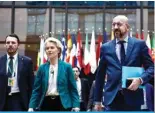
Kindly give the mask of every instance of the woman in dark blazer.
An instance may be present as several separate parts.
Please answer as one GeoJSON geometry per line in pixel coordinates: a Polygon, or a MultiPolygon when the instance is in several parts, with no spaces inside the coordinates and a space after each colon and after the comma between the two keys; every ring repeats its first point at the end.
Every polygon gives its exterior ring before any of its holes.
{"type": "Polygon", "coordinates": [[[32,94],[29,105],[29,110],[27,111],[34,111],[35,109],[43,111],[67,111],[71,110],[71,109],[75,111],[79,111],[79,95],[78,95],[76,83],[74,77],[73,71],[71,65],[62,61],[59,59],[61,55],[62,50],[62,46],[61,42],[58,39],[51,37],[45,40],[45,51],[48,57],[49,61],[39,67],[36,77],[32,94]]]}

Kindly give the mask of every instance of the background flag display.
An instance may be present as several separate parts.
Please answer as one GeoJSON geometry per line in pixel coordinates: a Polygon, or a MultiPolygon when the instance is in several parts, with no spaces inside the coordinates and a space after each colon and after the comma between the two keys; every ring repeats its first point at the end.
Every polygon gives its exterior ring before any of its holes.
{"type": "Polygon", "coordinates": [[[63,61],[66,59],[66,55],[68,55],[66,53],[67,49],[66,40],[64,36],[62,36],[61,41],[61,42],[63,46],[63,48],[61,58],[63,61]]]}
{"type": "Polygon", "coordinates": [[[77,49],[76,45],[77,45],[74,33],[72,36],[72,47],[70,57],[70,63],[72,66],[73,67],[77,66],[76,52],[76,47],[77,49]]]}
{"type": "Polygon", "coordinates": [[[144,40],[144,31],[142,31],[141,38],[141,40],[144,40]]]}
{"type": "Polygon", "coordinates": [[[136,34],[136,38],[139,39],[139,36],[137,31],[136,34]]]}
{"type": "Polygon", "coordinates": [[[67,48],[67,51],[66,62],[69,62],[70,60],[70,54],[72,46],[72,41],[70,33],[68,33],[67,48]]]}
{"type": "Polygon", "coordinates": [[[146,41],[146,46],[147,44],[149,51],[148,49],[150,56],[151,54],[151,46],[150,37],[149,33],[148,33],[146,41]]]}
{"type": "Polygon", "coordinates": [[[88,37],[88,33],[86,33],[85,44],[84,57],[84,72],[86,75],[90,73],[90,63],[89,65],[90,59],[90,54],[89,50],[88,37]]]}
{"type": "Polygon", "coordinates": [[[90,60],[91,72],[94,74],[96,70],[97,66],[96,59],[96,48],[95,50],[96,47],[95,42],[96,44],[95,39],[95,33],[93,29],[92,34],[90,48],[90,57],[91,55],[90,60]]]}
{"type": "Polygon", "coordinates": [[[83,68],[83,53],[82,49],[83,51],[82,45],[81,36],[80,32],[78,32],[77,37],[77,49],[76,53],[77,59],[77,65],[79,68],[83,68]]]}
{"type": "Polygon", "coordinates": [[[47,61],[47,56],[44,50],[45,48],[45,44],[44,46],[45,42],[44,38],[40,38],[40,51],[38,52],[37,59],[37,63],[36,70],[37,70],[39,66],[47,61]]]}
{"type": "Polygon", "coordinates": [[[97,40],[98,43],[96,51],[96,62],[98,66],[100,55],[100,50],[102,43],[102,37],[99,33],[98,38],[98,42],[97,40]]]}
{"type": "Polygon", "coordinates": [[[151,45],[152,55],[151,55],[154,62],[155,62],[155,33],[153,33],[151,40],[151,45]]]}
{"type": "MultiPolygon", "coordinates": [[[[102,45],[102,43],[105,43],[109,41],[108,38],[108,36],[112,36],[109,39],[113,40],[114,38],[114,36],[113,31],[107,32],[106,31],[102,34],[99,34],[97,38],[96,37],[97,43],[96,43],[95,39],[95,32],[94,30],[90,33],[91,32],[81,35],[80,31],[77,32],[77,38],[75,33],[73,34],[68,33],[67,37],[66,39],[64,35],[58,35],[57,40],[58,38],[61,42],[63,46],[61,57],[62,60],[71,64],[73,68],[74,67],[77,66],[81,69],[83,69],[82,74],[84,71],[85,75],[87,75],[94,74],[96,70],[100,60],[100,49],[102,45]],[[85,36],[85,40],[83,40],[82,41],[82,36],[85,36]],[[84,44],[84,47],[86,48],[83,48],[83,44],[84,44]],[[90,40],[90,45],[89,43],[90,40]],[[83,43],[81,42],[83,41],[83,43]]],[[[39,66],[47,61],[47,57],[44,48],[45,50],[45,40],[42,36],[40,39],[40,48],[38,52],[37,59],[36,70],[37,70],[39,66]]],[[[151,34],[151,36],[148,32],[146,40],[146,44],[148,47],[148,51],[154,62],[155,58],[155,33],[151,34]]],[[[138,39],[144,40],[144,34],[145,32],[143,30],[141,35],[138,34],[138,28],[136,32],[133,32],[131,28],[130,31],[128,35],[130,37],[132,37],[133,34],[137,36],[135,37],[138,39]]]]}

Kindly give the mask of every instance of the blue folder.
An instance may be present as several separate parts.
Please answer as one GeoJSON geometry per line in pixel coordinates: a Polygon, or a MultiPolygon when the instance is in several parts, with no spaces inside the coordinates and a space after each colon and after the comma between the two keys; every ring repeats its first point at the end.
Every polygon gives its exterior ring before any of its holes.
{"type": "MultiPolygon", "coordinates": [[[[137,78],[141,77],[142,73],[145,71],[144,68],[140,67],[133,67],[123,66],[122,69],[122,88],[126,88],[126,83],[127,79],[132,78],[137,78]]],[[[143,88],[143,86],[141,86],[138,88],[143,88]]]]}

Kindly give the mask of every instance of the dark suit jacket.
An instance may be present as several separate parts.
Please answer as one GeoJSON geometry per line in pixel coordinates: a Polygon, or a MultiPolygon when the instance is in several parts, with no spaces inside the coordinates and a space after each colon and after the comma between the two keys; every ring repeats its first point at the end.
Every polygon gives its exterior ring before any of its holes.
{"type": "MultiPolygon", "coordinates": [[[[17,76],[18,82],[18,86],[20,91],[21,97],[22,102],[23,106],[27,111],[28,107],[29,100],[31,96],[32,89],[34,77],[33,72],[33,67],[32,60],[29,58],[25,56],[22,56],[18,55],[18,70],[17,68],[18,72],[17,76]]],[[[3,110],[3,106],[4,107],[7,94],[6,92],[7,90],[8,81],[8,77],[6,72],[7,68],[6,70],[7,59],[7,55],[3,55],[5,56],[0,57],[0,64],[1,62],[0,69],[0,111],[3,110]]]]}
{"type": "MultiPolygon", "coordinates": [[[[57,89],[60,96],[61,102],[64,108],[80,107],[79,106],[80,102],[79,101],[79,97],[77,89],[76,83],[73,72],[71,65],[60,60],[58,62],[58,68],[57,85],[57,89]]],[[[29,108],[40,109],[45,96],[48,89],[49,71],[50,64],[51,63],[47,62],[46,63],[40,66],[37,73],[34,84],[34,88],[33,89],[32,94],[29,105],[29,108]]]]}
{"type": "Polygon", "coordinates": [[[86,110],[87,107],[89,95],[90,89],[88,80],[86,79],[81,78],[81,89],[82,101],[83,101],[85,106],[84,106],[86,110]]]}
{"type": "Polygon", "coordinates": [[[88,109],[92,110],[94,102],[94,97],[95,85],[95,81],[93,81],[90,91],[88,105],[87,106],[87,110],[90,110],[88,109]]]}
{"type": "Polygon", "coordinates": [[[146,89],[146,102],[147,106],[150,111],[154,111],[154,89],[152,85],[148,83],[145,85],[146,89]]]}
{"type": "MultiPolygon", "coordinates": [[[[96,77],[96,81],[95,83],[96,87],[95,92],[95,102],[100,102],[103,95],[102,95],[105,76],[107,73],[107,82],[105,86],[104,99],[104,104],[107,105],[111,104],[115,97],[120,87],[121,83],[121,79],[122,67],[120,62],[116,54],[116,41],[115,39],[113,40],[108,42],[102,45],[101,50],[100,62],[99,65],[96,77]]],[[[154,74],[154,65],[148,52],[148,48],[146,45],[145,41],[139,40],[133,37],[134,38],[129,37],[128,40],[128,44],[126,56],[125,61],[125,66],[140,67],[143,65],[144,69],[145,67],[145,72],[141,75],[142,81],[143,79],[143,84],[147,83],[153,76],[154,74]]],[[[140,99],[139,98],[134,99],[132,95],[131,95],[126,96],[125,94],[125,99],[126,103],[134,105],[136,102],[136,105],[140,105],[144,103],[143,102],[138,100],[140,99]]],[[[142,95],[142,93],[136,93],[137,95],[137,97],[141,97],[142,95]]]]}

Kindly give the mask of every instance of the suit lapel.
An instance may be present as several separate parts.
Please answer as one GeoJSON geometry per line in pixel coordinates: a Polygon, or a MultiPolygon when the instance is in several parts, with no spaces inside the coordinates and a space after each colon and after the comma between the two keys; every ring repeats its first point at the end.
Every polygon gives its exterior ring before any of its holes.
{"type": "Polygon", "coordinates": [[[58,71],[57,80],[57,84],[58,82],[61,78],[60,74],[61,75],[64,75],[60,73],[63,73],[62,68],[61,62],[62,61],[58,60],[58,71]]]}
{"type": "MultiPolygon", "coordinates": [[[[47,90],[48,86],[49,74],[50,63],[48,61],[45,67],[43,68],[46,68],[42,70],[45,70],[45,91],[48,91],[47,90]]],[[[45,93],[46,93],[46,92],[45,92],[45,93]]]]}
{"type": "Polygon", "coordinates": [[[84,96],[83,92],[84,94],[83,89],[84,81],[81,79],[80,78],[81,82],[81,98],[83,101],[83,94],[84,96]]]}
{"type": "Polygon", "coordinates": [[[80,78],[81,82],[81,94],[83,94],[83,93],[84,81],[81,79],[80,78]]]}
{"type": "Polygon", "coordinates": [[[126,54],[125,63],[126,65],[126,63],[130,57],[132,50],[134,46],[134,42],[132,38],[130,37],[129,36],[128,40],[127,53],[126,54]]]}
{"type": "Polygon", "coordinates": [[[116,54],[116,40],[113,40],[111,45],[113,58],[115,59],[117,63],[121,66],[121,64],[116,54]]]}
{"type": "Polygon", "coordinates": [[[1,63],[2,65],[3,63],[2,69],[3,67],[2,73],[3,71],[6,76],[7,74],[7,55],[5,55],[2,60],[1,63]]]}
{"type": "Polygon", "coordinates": [[[18,64],[17,75],[18,81],[21,75],[21,73],[23,66],[23,57],[19,55],[18,54],[18,59],[17,57],[18,60],[18,64]]]}

